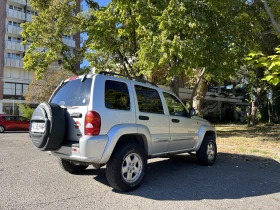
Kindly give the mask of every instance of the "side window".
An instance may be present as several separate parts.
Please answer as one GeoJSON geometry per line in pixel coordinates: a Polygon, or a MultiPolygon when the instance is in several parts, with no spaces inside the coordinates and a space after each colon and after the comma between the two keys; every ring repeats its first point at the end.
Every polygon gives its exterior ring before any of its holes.
{"type": "Polygon", "coordinates": [[[188,114],[185,108],[181,102],[174,96],[168,93],[164,92],[163,93],[163,94],[165,98],[168,108],[169,112],[170,115],[174,116],[178,116],[187,117],[188,115],[188,114]]]}
{"type": "Polygon", "coordinates": [[[14,117],[12,116],[6,116],[2,118],[8,121],[13,121],[14,119],[14,117]]]}
{"type": "Polygon", "coordinates": [[[15,121],[23,121],[22,117],[15,117],[15,121]]]}
{"type": "Polygon", "coordinates": [[[139,110],[140,112],[144,112],[160,114],[164,114],[164,112],[162,104],[158,91],[154,89],[142,86],[135,85],[135,87],[137,98],[139,110]]]}
{"type": "Polygon", "coordinates": [[[126,83],[116,81],[108,80],[105,83],[105,107],[109,109],[126,110],[130,110],[130,98],[128,88],[126,83]]]}

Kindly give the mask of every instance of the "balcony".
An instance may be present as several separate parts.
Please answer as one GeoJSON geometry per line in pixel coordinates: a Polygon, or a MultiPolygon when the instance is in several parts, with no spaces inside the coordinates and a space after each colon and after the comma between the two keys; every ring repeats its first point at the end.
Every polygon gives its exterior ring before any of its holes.
{"type": "MultiPolygon", "coordinates": [[[[8,3],[12,3],[16,5],[26,5],[26,0],[7,0],[8,3]]],[[[29,1],[30,0],[27,0],[27,5],[30,6],[29,1]]]]}
{"type": "Polygon", "coordinates": [[[10,17],[17,19],[24,20],[25,20],[25,14],[24,12],[11,9],[8,9],[7,12],[7,16],[10,17]]]}
{"type": "Polygon", "coordinates": [[[70,47],[73,47],[74,49],[75,45],[75,40],[71,39],[63,38],[62,41],[63,39],[63,43],[70,47]]]}
{"type": "Polygon", "coordinates": [[[20,27],[9,25],[7,25],[6,29],[7,33],[15,34],[20,35],[20,31],[23,29],[20,27]]]}
{"type": "Polygon", "coordinates": [[[19,43],[10,41],[6,41],[6,49],[11,50],[24,52],[24,46],[19,43]]]}
{"type": "Polygon", "coordinates": [[[23,62],[24,61],[15,59],[9,58],[5,58],[5,66],[9,67],[22,68],[23,68],[23,62]]]}

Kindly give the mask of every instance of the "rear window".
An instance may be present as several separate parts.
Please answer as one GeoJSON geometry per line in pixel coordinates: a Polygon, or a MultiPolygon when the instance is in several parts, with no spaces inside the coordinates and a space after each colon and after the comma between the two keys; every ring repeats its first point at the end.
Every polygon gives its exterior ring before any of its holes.
{"type": "Polygon", "coordinates": [[[52,103],[57,104],[61,106],[86,106],[88,105],[90,100],[91,89],[92,79],[88,78],[83,82],[79,79],[74,80],[64,83],[54,94],[50,101],[52,103]]]}

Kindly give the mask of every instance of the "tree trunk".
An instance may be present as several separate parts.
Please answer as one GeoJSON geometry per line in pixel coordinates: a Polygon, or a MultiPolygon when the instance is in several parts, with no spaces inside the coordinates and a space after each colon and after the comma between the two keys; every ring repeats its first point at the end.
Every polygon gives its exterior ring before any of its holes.
{"type": "Polygon", "coordinates": [[[173,76],[170,83],[170,90],[173,92],[179,97],[179,77],[177,76],[173,76]]]}
{"type": "Polygon", "coordinates": [[[192,107],[196,110],[197,114],[203,116],[203,110],[204,100],[208,89],[207,82],[203,77],[200,81],[199,86],[197,89],[192,101],[192,107]]]}
{"type": "Polygon", "coordinates": [[[190,100],[190,106],[193,107],[194,107],[193,104],[193,100],[195,96],[197,93],[198,88],[202,78],[203,78],[205,72],[205,68],[200,69],[202,70],[197,69],[194,71],[198,71],[196,72],[200,71],[200,75],[199,75],[195,84],[193,88],[192,94],[190,100]]]}
{"type": "Polygon", "coordinates": [[[251,115],[250,124],[251,126],[255,126],[256,124],[256,120],[257,112],[261,96],[261,88],[257,88],[257,90],[256,94],[255,99],[252,103],[251,108],[252,106],[251,111],[251,115]]]}

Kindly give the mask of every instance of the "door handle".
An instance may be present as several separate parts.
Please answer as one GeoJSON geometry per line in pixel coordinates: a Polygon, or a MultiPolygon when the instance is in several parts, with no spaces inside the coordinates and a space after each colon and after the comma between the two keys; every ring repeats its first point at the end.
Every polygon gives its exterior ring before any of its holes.
{"type": "Polygon", "coordinates": [[[139,120],[149,120],[149,117],[147,116],[139,116],[139,120]]]}
{"type": "Polygon", "coordinates": [[[181,121],[178,119],[172,119],[172,122],[175,123],[179,123],[181,121]]]}

